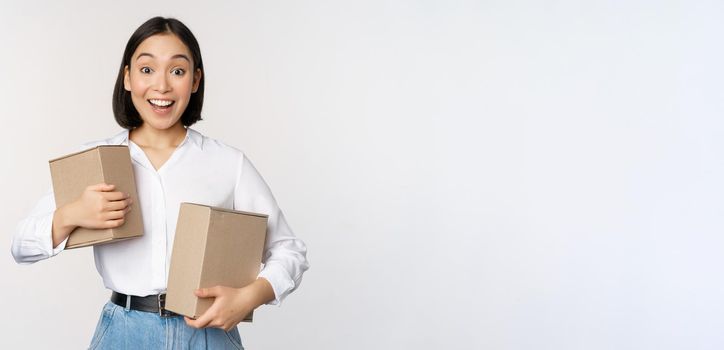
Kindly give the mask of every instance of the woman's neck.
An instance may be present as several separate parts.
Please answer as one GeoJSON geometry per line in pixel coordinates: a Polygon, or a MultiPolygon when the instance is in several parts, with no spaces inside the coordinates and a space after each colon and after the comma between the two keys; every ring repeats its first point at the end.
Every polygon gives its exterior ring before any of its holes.
{"type": "Polygon", "coordinates": [[[155,129],[144,123],[144,124],[139,127],[134,129],[129,132],[129,139],[140,147],[158,149],[176,148],[185,138],[187,130],[180,122],[167,129],[155,129]]]}

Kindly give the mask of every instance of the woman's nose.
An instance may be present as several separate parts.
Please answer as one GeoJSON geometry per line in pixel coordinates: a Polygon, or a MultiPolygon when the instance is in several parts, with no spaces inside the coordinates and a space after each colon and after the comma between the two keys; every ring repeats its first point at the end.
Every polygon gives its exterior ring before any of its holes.
{"type": "Polygon", "coordinates": [[[164,74],[158,74],[155,80],[154,85],[155,90],[162,93],[167,92],[170,90],[170,85],[169,85],[167,76],[164,74]]]}

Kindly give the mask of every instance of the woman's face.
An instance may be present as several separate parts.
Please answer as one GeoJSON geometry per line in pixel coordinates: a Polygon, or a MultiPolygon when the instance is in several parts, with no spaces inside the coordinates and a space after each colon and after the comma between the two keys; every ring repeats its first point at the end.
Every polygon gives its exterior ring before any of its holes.
{"type": "Polygon", "coordinates": [[[202,73],[200,69],[193,73],[193,58],[187,47],[176,35],[165,33],[151,36],[144,40],[137,48],[131,58],[130,66],[125,66],[124,81],[124,88],[131,93],[133,103],[143,121],[145,126],[160,130],[164,130],[176,125],[188,105],[191,94],[197,91],[202,73]]]}

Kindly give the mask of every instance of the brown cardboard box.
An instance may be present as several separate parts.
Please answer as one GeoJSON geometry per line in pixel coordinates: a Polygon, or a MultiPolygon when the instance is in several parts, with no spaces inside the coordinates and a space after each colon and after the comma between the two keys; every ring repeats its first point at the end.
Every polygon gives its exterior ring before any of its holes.
{"type": "MultiPolygon", "coordinates": [[[[203,314],[213,303],[214,298],[199,298],[194,295],[195,289],[212,287],[217,285],[236,288],[244,287],[257,279],[260,268],[266,235],[267,215],[243,212],[190,203],[181,203],[170,265],[165,308],[176,313],[195,318],[203,314]]],[[[244,321],[251,321],[253,314],[249,314],[244,321]]]]}
{"type": "Polygon", "coordinates": [[[129,150],[127,146],[117,145],[103,145],[55,159],[49,161],[55,198],[56,207],[60,207],[77,199],[87,186],[103,183],[115,185],[115,190],[130,194],[132,200],[131,211],[126,215],[124,224],[117,228],[107,229],[90,229],[79,227],[71,233],[66,244],[66,249],[76,248],[128,239],[143,235],[143,226],[129,150]]]}

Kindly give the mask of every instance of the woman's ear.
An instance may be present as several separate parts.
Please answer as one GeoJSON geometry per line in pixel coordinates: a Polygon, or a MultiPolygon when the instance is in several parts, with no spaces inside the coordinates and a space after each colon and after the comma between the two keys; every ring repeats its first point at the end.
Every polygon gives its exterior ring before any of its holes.
{"type": "Polygon", "coordinates": [[[129,92],[131,91],[130,84],[130,78],[129,73],[130,73],[128,64],[124,68],[124,89],[129,92]]]}
{"type": "Polygon", "coordinates": [[[194,74],[194,78],[193,85],[192,93],[196,93],[199,87],[200,82],[202,75],[203,74],[201,69],[199,68],[197,68],[194,74]]]}

